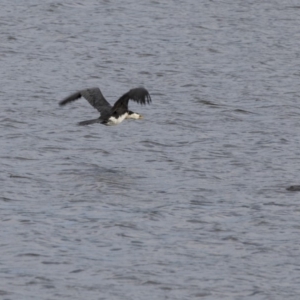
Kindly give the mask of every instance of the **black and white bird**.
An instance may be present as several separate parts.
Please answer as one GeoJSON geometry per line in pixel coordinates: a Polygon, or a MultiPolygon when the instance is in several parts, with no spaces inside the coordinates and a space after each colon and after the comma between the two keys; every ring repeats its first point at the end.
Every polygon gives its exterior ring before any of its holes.
{"type": "Polygon", "coordinates": [[[61,101],[59,104],[61,106],[76,100],[82,97],[86,99],[90,104],[100,112],[100,117],[96,119],[89,120],[77,123],[80,125],[87,125],[95,123],[98,123],[106,125],[116,125],[120,123],[125,119],[141,119],[143,115],[128,110],[128,103],[130,99],[138,103],[143,105],[151,103],[151,98],[149,92],[145,88],[141,87],[135,88],[130,90],[118,99],[112,107],[101,93],[100,89],[96,87],[97,88],[90,88],[82,90],[72,94],[61,101]]]}

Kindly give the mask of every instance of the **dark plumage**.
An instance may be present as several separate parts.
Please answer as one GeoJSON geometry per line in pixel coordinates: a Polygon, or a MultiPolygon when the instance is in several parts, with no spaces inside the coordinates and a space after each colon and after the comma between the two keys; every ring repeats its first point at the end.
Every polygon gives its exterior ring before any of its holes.
{"type": "Polygon", "coordinates": [[[295,185],[291,186],[287,188],[286,189],[286,190],[291,191],[300,191],[300,185],[295,185]]]}
{"type": "Polygon", "coordinates": [[[100,123],[106,125],[116,125],[122,122],[126,118],[139,119],[143,117],[141,115],[128,110],[128,103],[130,99],[138,103],[143,105],[151,103],[151,99],[150,95],[146,89],[142,87],[138,87],[130,90],[118,99],[113,106],[109,104],[102,94],[99,88],[90,88],[79,91],[67,97],[58,104],[62,106],[83,97],[95,108],[100,112],[100,118],[81,122],[80,121],[79,125],[87,125],[95,123],[100,123]]]}

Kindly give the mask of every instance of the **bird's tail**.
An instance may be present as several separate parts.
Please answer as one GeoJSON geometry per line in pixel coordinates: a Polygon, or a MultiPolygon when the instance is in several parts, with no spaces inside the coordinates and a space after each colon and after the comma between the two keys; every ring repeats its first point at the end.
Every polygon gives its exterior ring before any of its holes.
{"type": "Polygon", "coordinates": [[[84,121],[78,123],[78,125],[83,126],[92,124],[97,123],[101,123],[101,121],[98,117],[97,119],[95,119],[84,121]]]}

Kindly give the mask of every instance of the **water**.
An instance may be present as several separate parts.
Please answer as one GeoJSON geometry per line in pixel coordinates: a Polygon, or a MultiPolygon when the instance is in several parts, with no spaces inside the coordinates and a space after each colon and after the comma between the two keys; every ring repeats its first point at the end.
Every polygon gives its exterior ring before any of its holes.
{"type": "Polygon", "coordinates": [[[1,164],[0,298],[5,300],[22,299],[206,299],[298,299],[300,292],[299,237],[300,193],[285,190],[291,184],[300,184],[299,149],[300,109],[299,105],[300,53],[300,6],[293,1],[170,1],[166,2],[129,0],[118,4],[113,1],[30,1],[2,0],[0,14],[0,47],[1,88],[0,92],[1,164]],[[127,121],[114,128],[97,125],[78,127],[77,122],[98,117],[97,112],[83,99],[62,108],[57,105],[60,100],[78,89],[98,86],[111,103],[128,90],[143,84],[150,92],[153,102],[149,107],[130,103],[130,108],[144,115],[144,120],[127,121]]]}

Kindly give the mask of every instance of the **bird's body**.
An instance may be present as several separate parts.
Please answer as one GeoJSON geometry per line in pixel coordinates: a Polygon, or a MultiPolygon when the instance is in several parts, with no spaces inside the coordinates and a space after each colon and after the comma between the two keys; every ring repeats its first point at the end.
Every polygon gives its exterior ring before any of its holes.
{"type": "Polygon", "coordinates": [[[141,115],[128,110],[128,103],[130,99],[138,103],[142,104],[146,104],[151,102],[151,98],[147,90],[142,87],[132,89],[126,93],[117,100],[113,106],[109,104],[102,94],[99,88],[90,88],[82,90],[72,94],[64,99],[59,104],[62,106],[83,97],[95,108],[100,112],[100,117],[96,119],[85,121],[78,123],[80,125],[87,125],[95,123],[98,123],[106,125],[116,125],[121,123],[125,118],[132,119],[140,119],[143,117],[141,115]]]}

